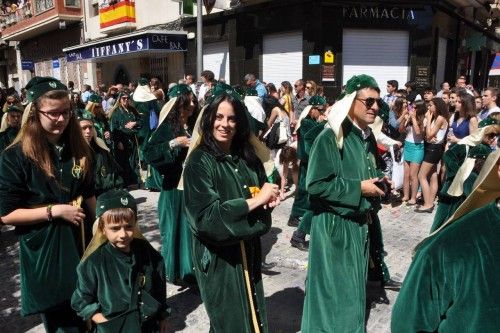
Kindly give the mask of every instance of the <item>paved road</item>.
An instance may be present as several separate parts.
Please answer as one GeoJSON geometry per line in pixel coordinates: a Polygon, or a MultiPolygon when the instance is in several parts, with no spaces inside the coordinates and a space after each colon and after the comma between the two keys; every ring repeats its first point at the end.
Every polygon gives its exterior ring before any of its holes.
{"type": "MultiPolygon", "coordinates": [[[[263,237],[263,247],[267,262],[277,262],[278,266],[268,275],[263,276],[267,305],[268,318],[271,332],[299,332],[304,295],[304,285],[307,269],[307,254],[289,246],[289,241],[294,229],[286,225],[293,198],[288,198],[273,213],[273,225],[270,233],[263,237]]],[[[412,249],[427,234],[432,222],[433,214],[418,214],[408,207],[404,206],[394,207],[386,205],[380,213],[386,250],[389,254],[385,259],[394,279],[403,280],[411,260],[412,249]]],[[[0,266],[0,332],[44,332],[39,319],[36,315],[24,318],[19,315],[19,297],[18,244],[12,229],[4,227],[1,237],[0,250],[1,255],[0,266]]],[[[198,294],[190,290],[179,290],[177,286],[167,285],[168,299],[173,314],[170,320],[170,332],[208,332],[209,324],[207,316],[198,294]]],[[[390,312],[398,292],[390,291],[380,293],[378,288],[369,288],[368,294],[379,301],[374,308],[367,310],[367,332],[371,333],[390,332],[390,312]]],[[[157,249],[160,245],[157,224],[156,206],[159,194],[140,190],[131,192],[139,200],[140,224],[144,234],[157,249]]]]}

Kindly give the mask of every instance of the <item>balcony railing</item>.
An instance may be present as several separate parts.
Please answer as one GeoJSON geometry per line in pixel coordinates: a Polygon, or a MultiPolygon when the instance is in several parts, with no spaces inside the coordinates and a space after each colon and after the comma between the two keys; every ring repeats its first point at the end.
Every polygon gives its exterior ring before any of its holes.
{"type": "MultiPolygon", "coordinates": [[[[11,8],[7,11],[0,13],[0,30],[4,31],[3,30],[9,26],[13,25],[25,19],[32,17],[33,13],[31,7],[31,2],[26,2],[22,7],[18,7],[15,11],[10,11],[11,8]]],[[[49,0],[51,1],[53,6],[53,0],[49,0]]],[[[35,0],[35,4],[37,1],[35,0]]]]}
{"type": "Polygon", "coordinates": [[[35,9],[35,14],[38,14],[53,8],[54,6],[54,0],[33,0],[35,9]]]}

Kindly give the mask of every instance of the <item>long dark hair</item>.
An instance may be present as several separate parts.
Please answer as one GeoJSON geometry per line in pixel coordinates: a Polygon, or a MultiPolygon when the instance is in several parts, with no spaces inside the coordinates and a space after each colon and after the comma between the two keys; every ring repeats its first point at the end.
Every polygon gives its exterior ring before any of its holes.
{"type": "Polygon", "coordinates": [[[193,114],[189,117],[187,122],[188,128],[193,128],[197,117],[198,103],[196,97],[195,99],[193,95],[190,91],[189,93],[183,93],[178,96],[176,101],[172,109],[167,116],[166,120],[171,126],[174,136],[179,136],[182,132],[183,129],[180,123],[180,118],[182,111],[190,107],[191,102],[195,103],[194,104],[194,109],[193,114]]]}
{"type": "MultiPolygon", "coordinates": [[[[432,102],[434,105],[436,109],[437,116],[441,116],[445,118],[446,121],[448,121],[449,117],[449,113],[448,108],[446,104],[443,100],[443,99],[438,97],[434,97],[432,100],[432,102]]],[[[434,120],[434,114],[432,119],[434,120]]]]}
{"type": "Polygon", "coordinates": [[[465,115],[465,119],[469,120],[476,115],[475,104],[475,100],[473,96],[468,93],[464,90],[459,90],[461,91],[457,92],[457,97],[460,98],[461,106],[460,110],[459,111],[455,111],[454,119],[455,121],[460,118],[460,113],[464,114],[465,115]]]}
{"type": "Polygon", "coordinates": [[[403,111],[404,104],[405,102],[408,103],[406,99],[407,98],[399,97],[395,99],[394,103],[393,110],[398,118],[400,117],[403,111]]]}
{"type": "Polygon", "coordinates": [[[232,105],[235,114],[236,122],[236,131],[231,143],[231,153],[244,159],[251,168],[255,170],[262,165],[255,152],[254,148],[250,142],[251,131],[247,112],[245,106],[240,100],[236,99],[230,95],[224,94],[215,98],[207,107],[202,117],[200,126],[202,134],[201,146],[214,156],[219,160],[227,156],[222,150],[213,135],[213,129],[219,104],[225,101],[232,105]]]}

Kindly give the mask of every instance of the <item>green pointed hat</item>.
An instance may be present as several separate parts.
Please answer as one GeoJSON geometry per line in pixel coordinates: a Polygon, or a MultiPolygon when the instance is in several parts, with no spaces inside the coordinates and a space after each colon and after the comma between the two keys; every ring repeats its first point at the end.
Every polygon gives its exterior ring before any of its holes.
{"type": "Polygon", "coordinates": [[[102,98],[98,95],[97,94],[93,94],[89,97],[88,101],[94,103],[100,103],[102,102],[102,98]]]}
{"type": "Polygon", "coordinates": [[[49,91],[56,90],[67,90],[67,87],[58,80],[52,77],[43,77],[35,76],[30,80],[26,86],[27,94],[27,99],[29,103],[34,101],[44,94],[49,91]]]}
{"type": "Polygon", "coordinates": [[[77,109],[76,111],[75,109],[75,114],[78,121],[88,120],[89,121],[94,122],[94,117],[92,113],[84,109],[77,109]]]}
{"type": "Polygon", "coordinates": [[[206,105],[210,104],[214,99],[222,95],[227,95],[231,96],[235,99],[241,101],[243,104],[243,96],[240,94],[232,87],[231,86],[221,82],[217,82],[216,84],[213,88],[209,90],[209,96],[206,100],[206,105]]]}
{"type": "Polygon", "coordinates": [[[143,77],[138,80],[138,85],[142,85],[142,86],[146,85],[150,84],[149,83],[148,79],[147,79],[143,77]]]}
{"type": "Polygon", "coordinates": [[[326,99],[323,96],[315,95],[309,99],[309,105],[315,106],[319,106],[326,105],[327,103],[326,99]]]}
{"type": "Polygon", "coordinates": [[[258,96],[257,90],[254,88],[248,88],[245,93],[246,96],[258,96]]]}
{"type": "Polygon", "coordinates": [[[488,116],[480,122],[478,124],[478,128],[482,128],[491,125],[500,125],[500,121],[495,119],[492,117],[488,116]]]}
{"type": "Polygon", "coordinates": [[[169,98],[172,98],[180,96],[180,95],[185,93],[192,92],[191,88],[186,84],[177,84],[169,90],[167,94],[169,98]]]}
{"type": "Polygon", "coordinates": [[[111,209],[120,208],[128,208],[132,209],[137,214],[137,204],[135,198],[126,191],[122,189],[112,189],[98,196],[96,203],[96,218],[100,217],[107,211],[111,209]]]}
{"type": "Polygon", "coordinates": [[[16,112],[23,113],[23,110],[20,108],[14,105],[12,105],[8,107],[6,111],[7,113],[12,112],[16,112]]]}
{"type": "Polygon", "coordinates": [[[328,124],[335,134],[337,146],[340,150],[343,146],[343,136],[342,123],[347,116],[355,99],[357,91],[366,88],[379,89],[378,85],[374,78],[368,75],[362,74],[360,75],[356,75],[349,79],[346,84],[344,93],[339,96],[339,100],[334,104],[330,111],[328,118],[328,124]]]}

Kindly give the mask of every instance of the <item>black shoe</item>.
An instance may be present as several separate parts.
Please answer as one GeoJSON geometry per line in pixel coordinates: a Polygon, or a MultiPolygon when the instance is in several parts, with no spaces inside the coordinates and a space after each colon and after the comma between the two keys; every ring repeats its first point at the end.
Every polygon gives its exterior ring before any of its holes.
{"type": "Polygon", "coordinates": [[[265,263],[267,262],[262,262],[261,267],[262,270],[270,270],[274,268],[275,266],[276,268],[277,263],[275,262],[265,263]]]}
{"type": "Polygon", "coordinates": [[[290,217],[288,221],[287,225],[293,227],[298,227],[298,226],[300,222],[299,218],[295,217],[290,217]]]}
{"type": "Polygon", "coordinates": [[[300,240],[292,238],[291,238],[290,242],[291,246],[296,248],[300,250],[301,251],[308,251],[309,246],[308,245],[305,240],[300,240]]]}
{"type": "Polygon", "coordinates": [[[383,288],[386,289],[393,290],[397,290],[401,289],[402,283],[391,279],[389,279],[389,280],[383,283],[383,288]]]}

